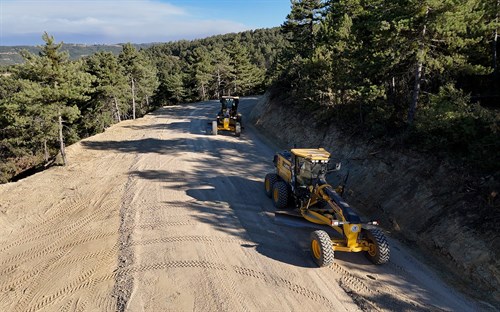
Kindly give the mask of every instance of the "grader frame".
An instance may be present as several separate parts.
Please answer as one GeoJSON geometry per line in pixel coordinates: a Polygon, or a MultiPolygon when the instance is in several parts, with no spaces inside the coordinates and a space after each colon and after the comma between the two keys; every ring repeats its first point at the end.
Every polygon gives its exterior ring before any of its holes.
{"type": "MultiPolygon", "coordinates": [[[[376,264],[382,264],[388,262],[390,255],[390,249],[383,232],[372,227],[379,224],[375,221],[362,222],[360,218],[344,200],[340,195],[343,185],[335,189],[326,182],[326,174],[330,169],[330,153],[322,148],[314,149],[306,148],[304,149],[293,149],[276,154],[273,161],[277,172],[267,174],[264,181],[266,194],[271,197],[276,208],[283,209],[293,205],[295,208],[294,212],[285,212],[285,214],[300,216],[310,222],[321,225],[326,225],[332,228],[338,233],[340,237],[331,237],[325,230],[317,230],[311,233],[311,250],[313,258],[319,266],[329,266],[334,260],[334,251],[351,252],[364,252],[369,260],[376,264]]],[[[339,169],[340,163],[335,168],[339,169]]]]}

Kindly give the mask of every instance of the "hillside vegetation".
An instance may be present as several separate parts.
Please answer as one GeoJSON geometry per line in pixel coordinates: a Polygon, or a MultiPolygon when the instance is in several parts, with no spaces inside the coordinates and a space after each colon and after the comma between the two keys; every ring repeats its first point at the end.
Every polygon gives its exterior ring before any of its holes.
{"type": "Polygon", "coordinates": [[[265,90],[270,81],[266,79],[266,73],[273,63],[285,42],[278,28],[215,36],[201,40],[173,42],[155,45],[139,50],[133,44],[124,44],[117,55],[111,51],[101,51],[85,57],[73,60],[63,44],[55,42],[54,38],[46,33],[42,36],[46,45],[36,48],[40,51],[36,54],[25,49],[19,52],[23,59],[21,63],[3,68],[0,78],[0,156],[0,182],[6,182],[13,178],[18,179],[29,173],[25,170],[39,170],[53,163],[57,154],[65,164],[64,147],[81,139],[103,131],[112,124],[125,119],[135,119],[161,106],[191,101],[213,99],[225,94],[247,95],[265,90]]]}
{"type": "MultiPolygon", "coordinates": [[[[116,55],[118,55],[122,49],[123,44],[109,45],[102,44],[96,45],[74,44],[69,44],[63,43],[60,50],[67,52],[70,60],[75,60],[100,52],[111,52],[116,55]]],[[[0,66],[20,64],[25,60],[22,55],[22,51],[25,50],[38,55],[42,48],[35,46],[0,46],[0,66]]],[[[136,49],[147,48],[153,44],[132,44],[136,49]]]]}
{"type": "Polygon", "coordinates": [[[334,123],[348,135],[357,135],[386,140],[391,143],[447,157],[451,156],[480,170],[493,171],[500,169],[500,75],[498,71],[498,55],[500,51],[498,37],[500,6],[498,0],[422,1],[359,1],[355,0],[337,1],[305,0],[293,1],[292,10],[282,28],[289,43],[277,63],[276,81],[271,91],[271,98],[316,116],[319,126],[324,127],[334,123]]]}
{"type": "Polygon", "coordinates": [[[173,42],[144,46],[139,50],[132,44],[122,44],[119,52],[101,51],[75,60],[48,34],[44,35],[45,45],[38,48],[38,54],[24,50],[19,52],[24,62],[3,68],[0,84],[0,133],[1,181],[5,182],[22,171],[35,165],[48,164],[58,152],[64,157],[64,145],[105,130],[111,124],[127,118],[136,118],[160,106],[216,98],[223,94],[243,95],[261,93],[270,88],[272,99],[314,118],[316,127],[321,130],[332,124],[349,136],[357,136],[386,141],[390,144],[456,160],[474,170],[497,173],[500,162],[499,116],[500,88],[497,60],[498,51],[499,5],[497,0],[423,1],[357,1],[293,0],[291,11],[282,27],[215,36],[198,40],[173,42]]]}

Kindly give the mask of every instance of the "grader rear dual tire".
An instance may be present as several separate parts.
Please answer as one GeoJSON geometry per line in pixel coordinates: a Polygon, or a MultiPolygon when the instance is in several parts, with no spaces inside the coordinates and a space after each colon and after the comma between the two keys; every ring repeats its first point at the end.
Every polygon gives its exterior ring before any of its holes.
{"type": "Polygon", "coordinates": [[[236,123],[235,128],[235,135],[236,137],[240,137],[241,133],[241,127],[240,123],[236,123]]]}
{"type": "Polygon", "coordinates": [[[212,133],[213,135],[217,135],[218,131],[217,126],[217,121],[212,121],[212,133]]]}
{"type": "Polygon", "coordinates": [[[365,256],[373,263],[378,265],[383,264],[388,262],[390,257],[390,250],[389,245],[383,232],[377,229],[364,229],[363,232],[365,238],[368,242],[370,249],[369,251],[365,252],[365,256]]]}
{"type": "Polygon", "coordinates": [[[272,197],[273,189],[274,184],[278,181],[278,178],[277,174],[273,173],[269,173],[267,174],[266,174],[264,182],[265,190],[266,195],[270,198],[272,197]]]}
{"type": "Polygon", "coordinates": [[[288,194],[288,187],[286,183],[282,181],[278,181],[274,183],[272,190],[272,196],[273,202],[276,208],[281,209],[282,209],[287,207],[289,195],[288,194]]]}
{"type": "Polygon", "coordinates": [[[327,232],[321,230],[317,230],[312,232],[310,237],[311,239],[311,252],[314,260],[318,266],[323,267],[331,265],[334,261],[334,252],[332,243],[330,237],[327,232]]]}

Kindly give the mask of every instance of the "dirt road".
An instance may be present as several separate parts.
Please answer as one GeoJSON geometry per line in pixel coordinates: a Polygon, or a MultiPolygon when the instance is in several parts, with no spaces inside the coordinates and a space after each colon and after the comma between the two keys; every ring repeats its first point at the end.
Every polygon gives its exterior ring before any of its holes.
{"type": "MultiPolygon", "coordinates": [[[[0,186],[0,311],[274,311],[441,311],[475,311],[494,308],[468,299],[448,287],[407,248],[391,238],[392,252],[390,264],[380,266],[371,265],[361,254],[336,254],[337,262],[329,268],[317,268],[309,255],[309,229],[275,219],[271,200],[264,195],[262,179],[272,168],[272,156],[277,149],[249,125],[240,138],[229,135],[210,136],[207,125],[217,111],[217,101],[182,106],[163,108],[139,120],[122,122],[102,133],[67,148],[69,166],[52,168],[18,182],[0,186]]],[[[247,114],[257,99],[248,97],[240,102],[243,113],[247,114]]]]}

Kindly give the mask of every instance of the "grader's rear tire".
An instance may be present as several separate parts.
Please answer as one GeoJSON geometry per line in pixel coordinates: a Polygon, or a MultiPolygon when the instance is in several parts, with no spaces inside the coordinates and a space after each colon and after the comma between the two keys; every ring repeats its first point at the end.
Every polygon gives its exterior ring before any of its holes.
{"type": "Polygon", "coordinates": [[[266,173],[264,184],[265,188],[265,192],[268,197],[271,198],[273,192],[273,188],[274,184],[278,181],[278,177],[277,174],[273,173],[268,173],[267,175],[266,173]]]}
{"type": "Polygon", "coordinates": [[[368,259],[373,263],[378,265],[383,264],[389,261],[390,255],[390,250],[389,245],[384,234],[380,230],[376,229],[363,229],[364,236],[368,243],[370,248],[365,254],[368,259]]]}
{"type": "Polygon", "coordinates": [[[218,131],[217,126],[217,121],[212,121],[212,133],[213,135],[217,135],[218,131]]]}
{"type": "Polygon", "coordinates": [[[317,230],[312,232],[310,237],[311,239],[311,251],[314,261],[319,265],[317,266],[323,267],[331,265],[334,261],[334,253],[333,246],[331,240],[329,236],[325,231],[321,230],[317,230]]]}
{"type": "Polygon", "coordinates": [[[276,208],[281,209],[285,208],[287,206],[288,200],[288,188],[285,182],[281,181],[278,181],[274,183],[273,187],[272,196],[273,202],[276,208]]]}
{"type": "Polygon", "coordinates": [[[241,127],[240,123],[236,123],[235,128],[235,136],[238,137],[241,135],[241,127]]]}

